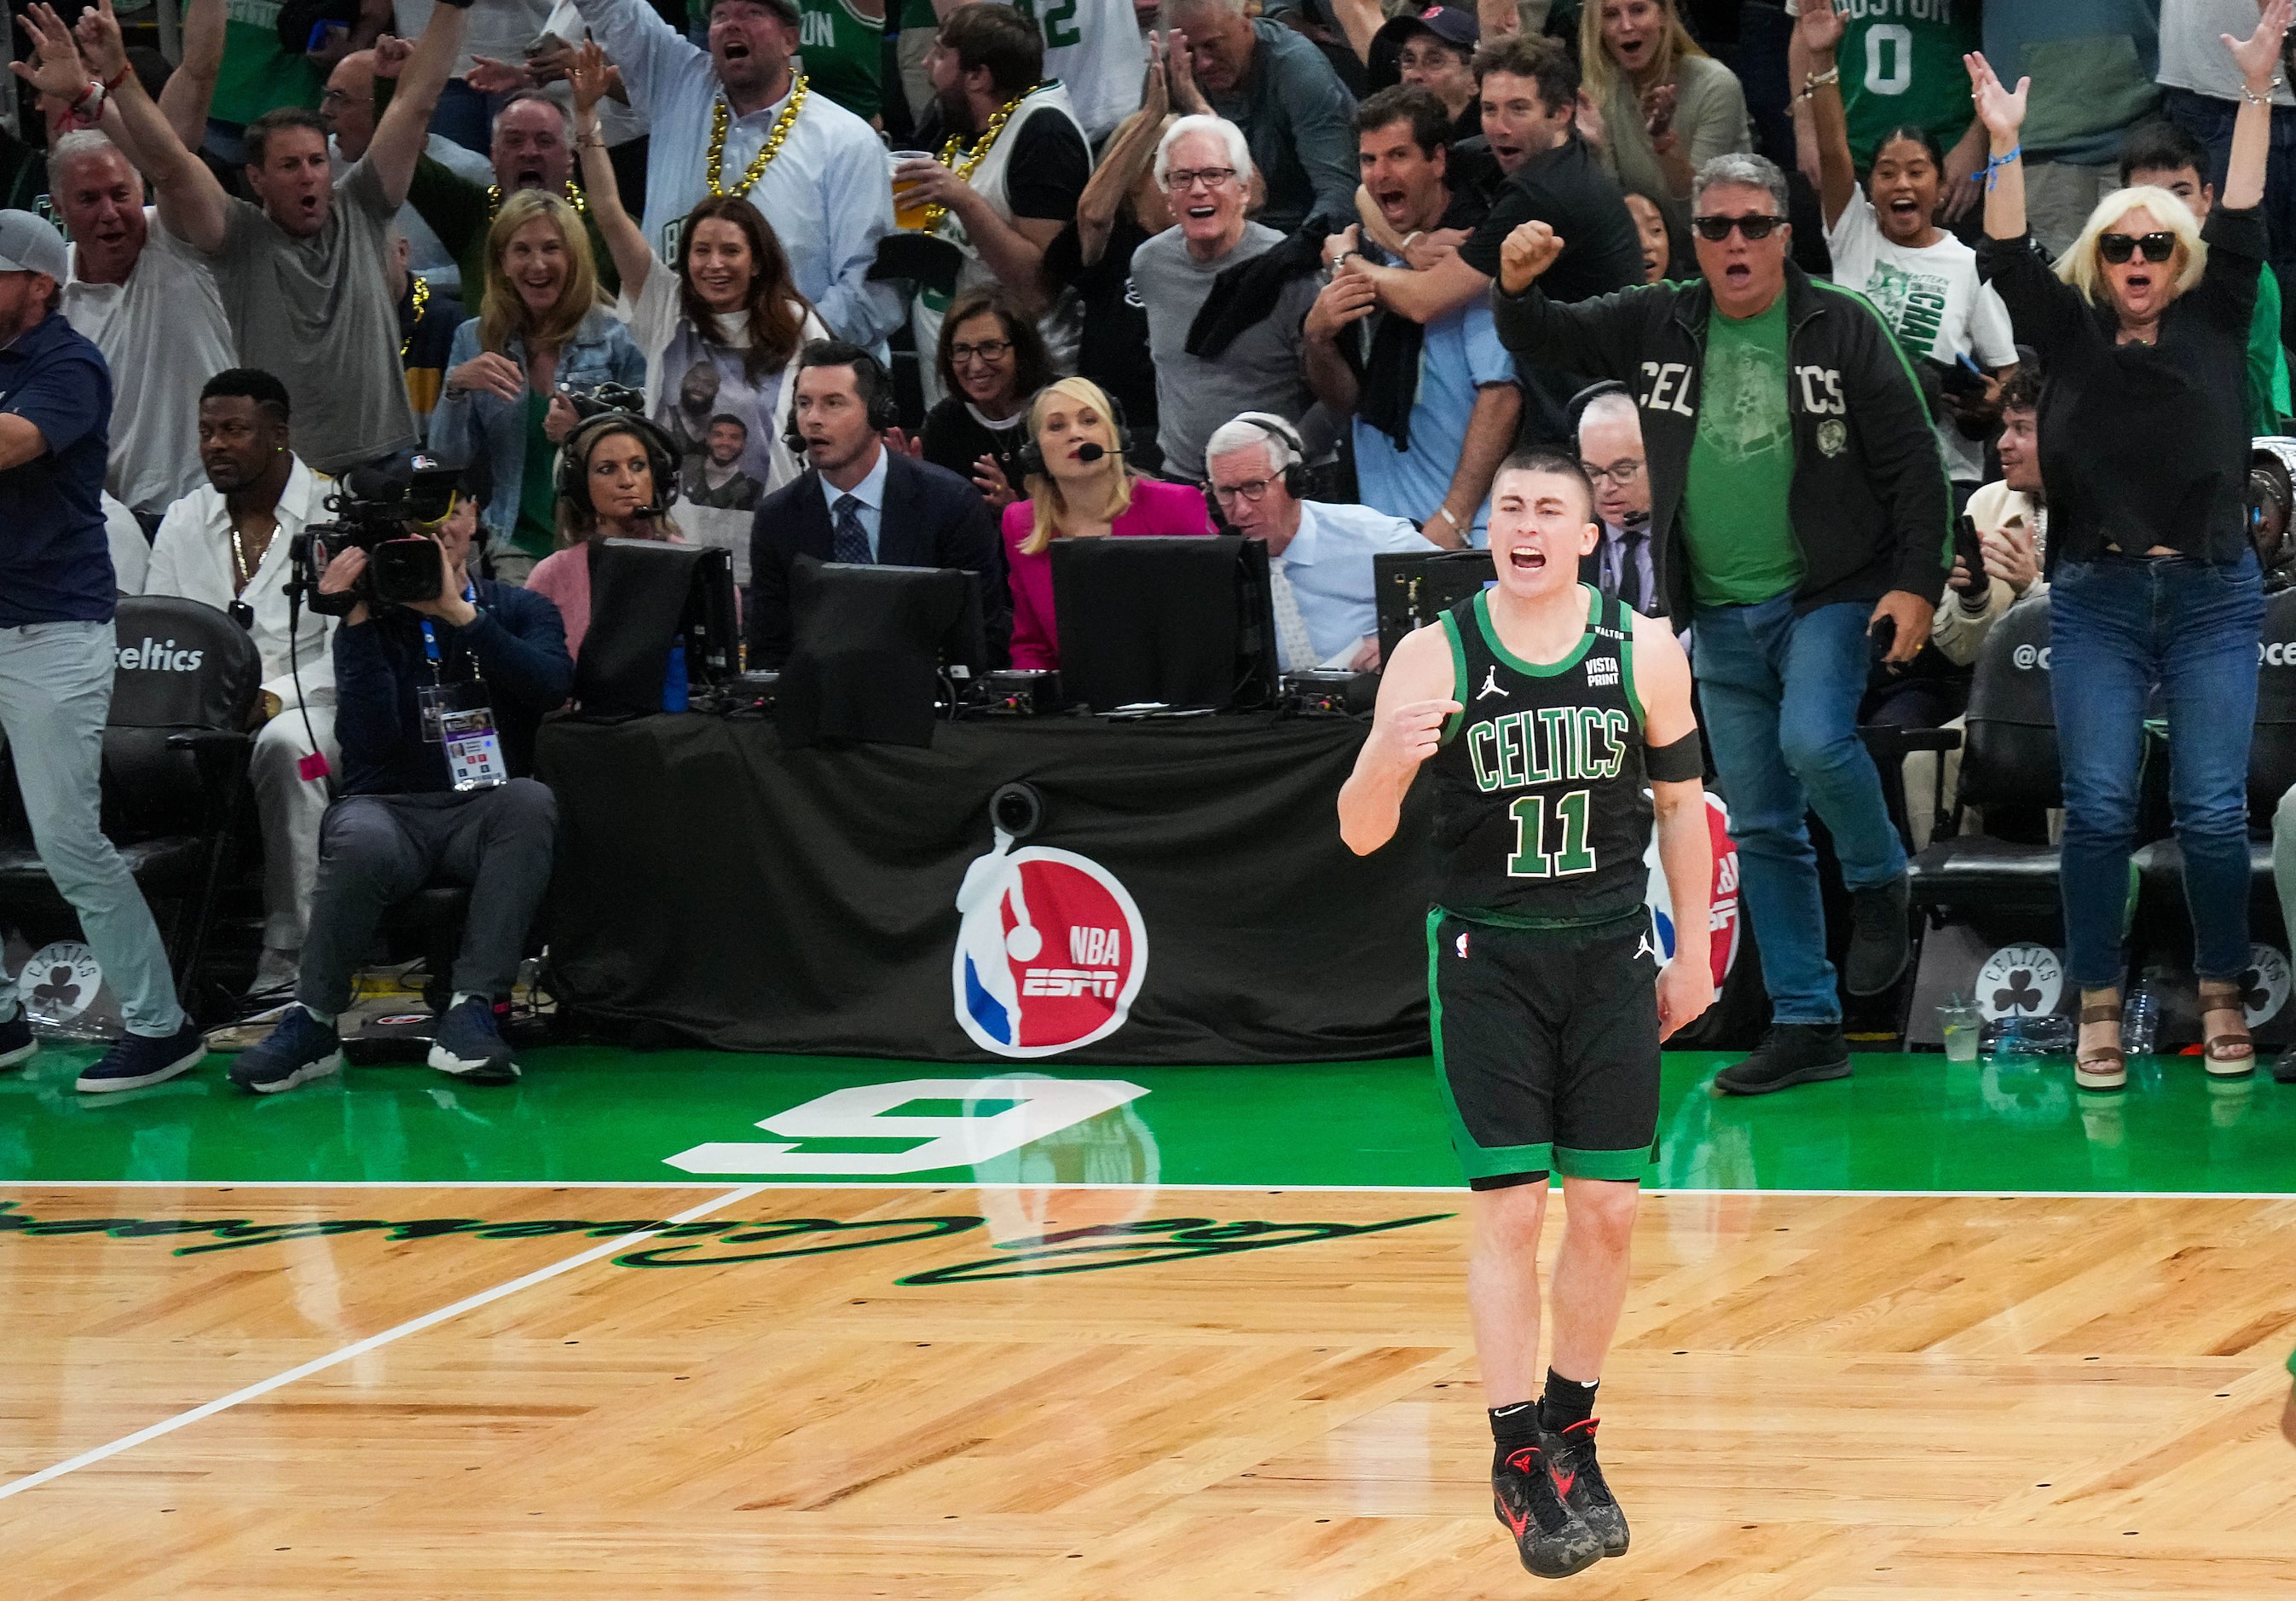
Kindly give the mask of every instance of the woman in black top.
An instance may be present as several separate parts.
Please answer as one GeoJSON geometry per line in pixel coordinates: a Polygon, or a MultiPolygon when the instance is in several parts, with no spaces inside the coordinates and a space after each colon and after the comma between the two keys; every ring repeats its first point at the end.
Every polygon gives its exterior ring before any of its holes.
{"type": "Polygon", "coordinates": [[[936,357],[946,397],[925,415],[920,439],[922,458],[973,480],[996,514],[1018,497],[1022,479],[1017,463],[1025,439],[1024,415],[1030,397],[1057,376],[1038,328],[1011,293],[1000,286],[986,286],[959,294],[941,324],[936,357]]]}
{"type": "Polygon", "coordinates": [[[2249,963],[2245,772],[2255,707],[2262,597],[2258,565],[2247,535],[2246,345],[2267,234],[2261,217],[2273,89],[2292,0],[2272,0],[2249,39],[2225,38],[2246,85],[2221,196],[2203,229],[2177,198],[2157,187],[2124,188],[2103,199],[2053,272],[2029,239],[2018,146],[2029,79],[2007,90],[1980,54],[1967,58],[1977,108],[1992,142],[1980,267],[2009,308],[2018,341],[2035,348],[2045,380],[2038,417],[2039,454],[2050,505],[2051,677],[2066,807],[2060,872],[2070,978],[2083,991],[2076,1077],[2082,1088],[2115,1088],[2126,1081],[2119,1035],[2121,938],[2146,704],[2157,690],[2169,717],[2173,811],[2193,921],[2207,1070],[2223,1077],[2253,1071],[2238,981],[2249,963]]]}

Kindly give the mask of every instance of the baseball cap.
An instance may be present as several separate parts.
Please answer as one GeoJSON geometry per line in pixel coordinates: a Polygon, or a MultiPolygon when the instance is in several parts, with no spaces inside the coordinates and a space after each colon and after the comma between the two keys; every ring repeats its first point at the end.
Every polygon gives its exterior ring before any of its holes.
{"type": "MultiPolygon", "coordinates": [[[[800,26],[801,19],[796,0],[750,0],[750,3],[761,5],[775,12],[792,27],[800,26]]],[[[705,10],[705,17],[716,9],[718,0],[710,0],[705,10]]]]}
{"type": "Polygon", "coordinates": [[[36,214],[18,209],[0,209],[0,272],[29,272],[44,274],[62,283],[70,275],[70,251],[57,228],[36,214]]]}
{"type": "Polygon", "coordinates": [[[1470,49],[1480,42],[1480,25],[1475,12],[1460,7],[1439,4],[1431,4],[1397,16],[1383,25],[1374,38],[1391,41],[1398,49],[1403,42],[1416,32],[1425,31],[1455,46],[1470,49]]]}

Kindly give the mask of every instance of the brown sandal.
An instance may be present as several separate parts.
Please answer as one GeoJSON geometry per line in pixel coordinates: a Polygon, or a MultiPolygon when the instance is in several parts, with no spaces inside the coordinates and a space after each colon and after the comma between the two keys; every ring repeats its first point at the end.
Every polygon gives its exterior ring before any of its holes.
{"type": "MultiPolygon", "coordinates": [[[[2077,1087],[2087,1090],[2115,1090],[2126,1087],[2126,1055],[2117,1039],[2111,1046],[2094,1046],[2079,1049],[2074,1065],[2077,1087]]],[[[2118,1024],[2123,1016],[2119,999],[2112,1003],[2085,1006],[2078,1015],[2080,1026],[2109,1022],[2118,1024]]]]}
{"type": "Polygon", "coordinates": [[[2245,1025],[2245,1013],[2238,983],[2208,980],[2200,983],[2200,1005],[2203,1018],[2211,1012],[2227,1012],[2242,1021],[2241,1031],[2206,1035],[2203,1046],[2203,1065],[2211,1076],[2231,1078],[2246,1076],[2253,1071],[2256,1063],[2252,1039],[2245,1025]]]}

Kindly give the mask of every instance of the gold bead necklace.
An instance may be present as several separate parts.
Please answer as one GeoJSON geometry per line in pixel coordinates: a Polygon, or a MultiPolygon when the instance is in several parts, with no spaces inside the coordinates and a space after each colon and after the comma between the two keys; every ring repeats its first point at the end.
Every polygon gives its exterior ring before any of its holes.
{"type": "Polygon", "coordinates": [[[787,105],[772,126],[759,151],[737,185],[729,189],[723,185],[723,153],[731,119],[729,105],[722,93],[713,105],[711,135],[707,152],[705,170],[709,192],[713,196],[746,196],[788,138],[808,94],[809,78],[800,76],[796,79],[787,105]]]}
{"type": "MultiPolygon", "coordinates": [[[[968,183],[972,174],[992,149],[1015,110],[1033,92],[1033,88],[1011,98],[992,115],[977,142],[961,163],[955,160],[963,135],[950,135],[938,156],[941,165],[951,168],[959,183],[968,183]]],[[[922,220],[924,232],[933,232],[947,214],[947,207],[936,203],[927,208],[922,220]]]]}

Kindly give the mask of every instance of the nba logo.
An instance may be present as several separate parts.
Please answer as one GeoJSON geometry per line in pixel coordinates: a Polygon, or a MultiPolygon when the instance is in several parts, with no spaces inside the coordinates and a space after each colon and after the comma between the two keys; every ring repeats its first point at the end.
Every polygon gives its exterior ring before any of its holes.
{"type": "Polygon", "coordinates": [[[1038,847],[1013,848],[1013,837],[999,830],[995,849],[970,865],[955,901],[961,918],[952,971],[955,1020],[976,1044],[1004,1057],[1026,1058],[1056,1055],[1104,1038],[1123,1025],[1144,979],[1148,954],[1144,924],[1128,890],[1101,865],[1073,852],[1038,847]]]}
{"type": "MultiPolygon", "coordinates": [[[[1710,887],[1710,954],[1713,981],[1718,992],[1734,965],[1742,932],[1737,849],[1728,832],[1728,812],[1721,798],[1710,792],[1706,796],[1713,872],[1710,887]]],[[[1670,897],[1660,862],[1655,832],[1645,855],[1648,875],[1645,907],[1650,915],[1660,963],[1672,959],[1675,943],[1670,897]]]]}

